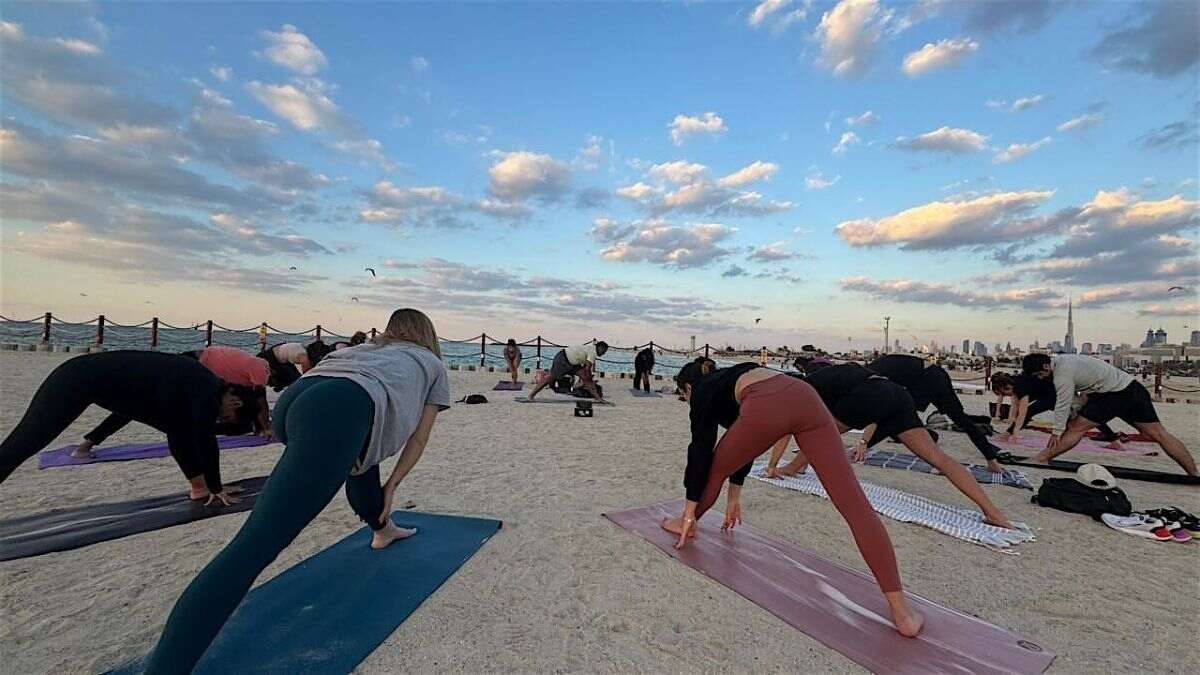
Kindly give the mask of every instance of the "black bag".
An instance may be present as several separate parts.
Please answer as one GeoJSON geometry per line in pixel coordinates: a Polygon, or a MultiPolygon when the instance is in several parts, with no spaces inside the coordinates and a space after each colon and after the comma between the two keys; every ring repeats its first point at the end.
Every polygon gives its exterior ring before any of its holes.
{"type": "Polygon", "coordinates": [[[571,392],[573,377],[568,375],[559,378],[553,381],[550,388],[556,393],[567,394],[571,392]]]}
{"type": "Polygon", "coordinates": [[[487,403],[488,399],[482,394],[471,394],[457,401],[457,403],[478,404],[487,403]]]}
{"type": "MultiPolygon", "coordinates": [[[[571,395],[578,398],[586,398],[591,399],[593,397],[590,391],[586,388],[582,386],[577,386],[570,391],[571,395]]],[[[595,388],[600,395],[603,396],[603,390],[601,385],[595,384],[595,388]]]]}
{"type": "Polygon", "coordinates": [[[1104,512],[1127,517],[1132,511],[1132,505],[1123,491],[1118,487],[1106,489],[1088,486],[1072,478],[1045,478],[1035,495],[1030,499],[1034,504],[1067,512],[1088,515],[1098,520],[1104,512]]]}

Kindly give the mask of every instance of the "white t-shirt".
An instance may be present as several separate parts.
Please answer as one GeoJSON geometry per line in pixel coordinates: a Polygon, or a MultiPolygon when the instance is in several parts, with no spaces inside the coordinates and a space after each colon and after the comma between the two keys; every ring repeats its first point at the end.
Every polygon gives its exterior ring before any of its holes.
{"type": "Polygon", "coordinates": [[[595,365],[597,358],[596,348],[594,344],[570,346],[564,349],[567,359],[571,365],[583,365],[586,361],[595,365]]]}
{"type": "Polygon", "coordinates": [[[366,454],[355,465],[351,474],[358,475],[401,451],[417,427],[426,405],[436,405],[441,411],[450,407],[450,393],[446,368],[439,358],[428,349],[409,343],[392,343],[384,345],[360,345],[353,348],[331,352],[316,366],[307,372],[303,377],[341,377],[353,381],[366,391],[374,403],[374,419],[366,454]]]}

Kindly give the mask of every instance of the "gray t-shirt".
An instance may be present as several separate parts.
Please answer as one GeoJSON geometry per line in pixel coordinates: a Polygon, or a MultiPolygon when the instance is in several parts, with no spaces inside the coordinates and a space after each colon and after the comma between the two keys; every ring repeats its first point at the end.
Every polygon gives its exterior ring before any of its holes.
{"type": "Polygon", "coordinates": [[[426,405],[436,405],[441,410],[449,409],[451,401],[446,368],[439,358],[428,349],[409,343],[393,343],[385,345],[364,344],[331,352],[316,366],[305,373],[304,377],[341,377],[355,382],[367,392],[374,404],[374,419],[367,451],[352,470],[352,474],[358,475],[401,451],[417,427],[426,405]]]}

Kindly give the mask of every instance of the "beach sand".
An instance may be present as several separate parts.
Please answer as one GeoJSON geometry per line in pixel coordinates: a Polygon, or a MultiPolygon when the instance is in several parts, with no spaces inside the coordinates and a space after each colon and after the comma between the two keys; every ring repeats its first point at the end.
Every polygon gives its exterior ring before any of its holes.
{"type": "MultiPolygon", "coordinates": [[[[593,419],[575,419],[570,407],[511,403],[517,393],[489,391],[501,374],[451,372],[453,397],[484,392],[491,404],[454,407],[440,416],[424,458],[401,487],[397,501],[412,497],[420,510],[501,518],[505,526],[358,668],[363,673],[452,671],[483,672],[647,671],[862,672],[857,665],[792,628],[742,597],[667,558],[647,542],[601,518],[602,512],[679,497],[688,436],[686,405],[672,398],[633,399],[626,379],[602,381],[617,407],[598,407],[593,419]]],[[[1038,541],[1018,546],[1019,556],[1005,555],[922,528],[883,519],[897,549],[906,590],[1026,635],[1059,655],[1049,672],[1194,672],[1200,605],[1200,543],[1153,542],[1116,532],[1088,518],[1035,507],[1028,491],[986,485],[988,495],[1013,518],[1037,527],[1038,541]]],[[[149,651],[178,595],[199,569],[233,536],[247,516],[239,513],[60,553],[0,563],[0,662],[9,673],[96,673],[149,651]]],[[[159,495],[185,487],[170,458],[40,471],[32,458],[0,487],[0,519],[65,507],[159,495]]],[[[866,569],[842,520],[829,502],[749,480],[744,495],[745,522],[836,561],[866,569]]],[[[0,353],[0,433],[7,433],[20,417],[38,383],[68,355],[0,353]]],[[[259,584],[341,539],[361,525],[339,495],[260,578],[259,584]]],[[[955,505],[969,504],[943,477],[857,466],[859,477],[955,505]]],[[[1121,481],[1136,509],[1174,505],[1200,513],[1200,488],[1121,481]]],[[[269,474],[282,448],[277,444],[222,455],[225,480],[269,474]]],[[[1200,456],[1200,407],[1161,404],[1157,410],[1169,427],[1200,456]]],[[[945,432],[942,446],[960,460],[980,459],[963,434],[945,432]]],[[[93,407],[51,447],[74,442],[104,413],[93,407]]],[[[1098,460],[1178,472],[1167,457],[1103,458],[1098,460]]],[[[157,440],[155,431],[133,424],[111,442],[157,440]]],[[[989,396],[963,396],[970,412],[985,412],[989,396]]],[[[1033,480],[1069,474],[1024,469],[1033,480]]],[[[1070,452],[1065,458],[1089,462],[1095,455],[1070,452]]]]}

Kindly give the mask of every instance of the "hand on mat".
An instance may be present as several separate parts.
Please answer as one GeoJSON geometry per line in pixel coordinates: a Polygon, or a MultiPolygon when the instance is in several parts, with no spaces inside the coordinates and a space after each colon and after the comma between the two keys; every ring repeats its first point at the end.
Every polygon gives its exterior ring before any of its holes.
{"type": "Polygon", "coordinates": [[[1049,438],[1045,447],[1045,453],[1052,453],[1058,449],[1060,441],[1059,434],[1049,434],[1049,438]]]}
{"type": "Polygon", "coordinates": [[[273,440],[274,436],[273,428],[268,428],[260,431],[259,434],[262,438],[269,440],[273,440]]]}
{"type": "Polygon", "coordinates": [[[867,445],[864,441],[860,441],[852,448],[851,455],[851,461],[854,463],[864,463],[867,452],[867,445]]]}
{"type": "Polygon", "coordinates": [[[765,471],[765,478],[772,479],[783,478],[779,471],[777,467],[767,467],[765,471]]]}
{"type": "Polygon", "coordinates": [[[986,465],[989,471],[998,474],[1002,474],[1004,470],[998,461],[998,460],[993,459],[988,461],[986,465]]]}
{"type": "Polygon", "coordinates": [[[224,491],[219,493],[210,494],[204,506],[209,506],[214,505],[215,502],[219,502],[227,507],[240,502],[240,500],[230,495],[228,491],[224,491]]]}
{"type": "Polygon", "coordinates": [[[740,502],[727,503],[724,521],[722,527],[723,531],[731,530],[735,528],[737,524],[742,522],[740,502]]]}

